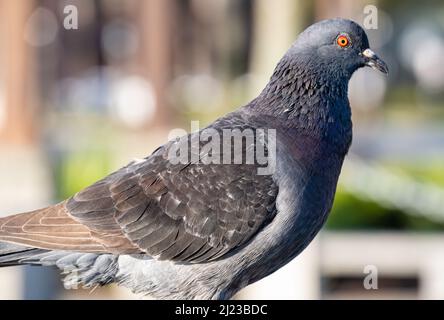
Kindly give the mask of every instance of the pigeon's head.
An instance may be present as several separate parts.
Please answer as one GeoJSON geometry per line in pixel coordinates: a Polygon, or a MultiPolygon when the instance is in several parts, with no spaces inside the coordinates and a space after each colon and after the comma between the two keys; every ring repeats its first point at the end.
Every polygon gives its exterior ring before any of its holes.
{"type": "Polygon", "coordinates": [[[321,65],[331,73],[342,74],[349,77],[359,68],[369,66],[386,74],[388,73],[388,68],[385,62],[378,57],[369,47],[368,39],[364,30],[356,23],[350,20],[342,19],[332,19],[328,20],[324,20],[312,25],[303,32],[300,35],[288,53],[292,56],[304,57],[306,64],[317,66],[318,70],[321,65]]]}

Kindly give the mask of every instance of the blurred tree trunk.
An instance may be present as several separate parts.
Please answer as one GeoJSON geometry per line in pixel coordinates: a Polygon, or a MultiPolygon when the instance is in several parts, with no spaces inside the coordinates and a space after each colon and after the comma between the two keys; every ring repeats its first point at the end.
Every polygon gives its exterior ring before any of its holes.
{"type": "Polygon", "coordinates": [[[174,3],[170,0],[151,0],[147,1],[141,1],[139,21],[142,38],[142,44],[140,52],[139,63],[142,69],[142,73],[152,83],[156,97],[156,116],[155,120],[157,126],[167,123],[169,115],[169,106],[166,98],[168,86],[171,78],[172,63],[171,59],[172,53],[172,27],[174,11],[174,3]]]}
{"type": "Polygon", "coordinates": [[[378,1],[374,0],[357,0],[353,1],[347,0],[316,0],[314,9],[315,11],[315,16],[316,20],[329,19],[338,17],[352,19],[356,21],[362,25],[363,9],[367,4],[374,4],[378,1]]]}
{"type": "Polygon", "coordinates": [[[305,18],[309,10],[309,2],[300,0],[277,0],[273,1],[265,0],[257,0],[254,2],[253,15],[254,13],[253,40],[250,71],[261,78],[260,88],[250,88],[256,92],[264,87],[272,73],[277,63],[296,38],[297,34],[302,30],[307,22],[305,18]]]}
{"type": "MultiPolygon", "coordinates": [[[[47,205],[50,201],[51,193],[51,181],[46,161],[37,145],[36,124],[38,118],[34,111],[38,103],[33,60],[36,52],[25,42],[26,25],[34,7],[34,0],[22,0],[18,1],[0,0],[0,143],[0,174],[2,178],[0,182],[0,192],[2,199],[0,215],[26,211],[47,205]]],[[[54,273],[53,269],[33,268],[9,268],[0,270],[0,276],[7,279],[9,286],[4,288],[0,294],[2,298],[29,299],[49,299],[54,298],[58,288],[54,281],[54,273]]]]}
{"type": "Polygon", "coordinates": [[[32,68],[32,53],[25,41],[24,35],[26,23],[33,7],[33,0],[19,1],[0,0],[0,41],[1,45],[0,64],[0,95],[1,102],[0,109],[0,141],[7,141],[8,144],[31,144],[34,140],[34,132],[32,115],[33,111],[33,105],[34,87],[28,71],[32,68]]]}

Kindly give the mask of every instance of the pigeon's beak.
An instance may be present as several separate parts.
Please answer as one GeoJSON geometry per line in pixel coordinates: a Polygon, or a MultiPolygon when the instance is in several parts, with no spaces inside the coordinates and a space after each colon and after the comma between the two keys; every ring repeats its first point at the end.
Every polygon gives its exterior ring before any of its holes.
{"type": "Polygon", "coordinates": [[[388,74],[388,68],[386,63],[376,55],[373,51],[369,49],[366,49],[360,54],[364,57],[365,61],[365,65],[369,66],[374,69],[379,71],[385,74],[388,74]]]}

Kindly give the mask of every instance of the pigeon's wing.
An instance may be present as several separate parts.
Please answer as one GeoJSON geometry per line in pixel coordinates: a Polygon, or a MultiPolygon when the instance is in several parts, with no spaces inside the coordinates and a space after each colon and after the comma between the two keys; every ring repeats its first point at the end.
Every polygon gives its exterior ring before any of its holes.
{"type": "MultiPolygon", "coordinates": [[[[243,245],[262,227],[274,217],[277,187],[271,175],[259,175],[256,164],[226,164],[204,163],[204,159],[210,155],[215,156],[222,152],[203,148],[206,143],[197,142],[202,149],[198,152],[191,148],[188,161],[174,164],[171,160],[172,150],[177,150],[178,141],[168,144],[143,161],[126,167],[103,180],[80,192],[67,202],[66,207],[74,218],[92,228],[99,228],[103,225],[102,216],[113,217],[126,237],[142,251],[157,258],[178,261],[200,262],[215,259],[243,245]]],[[[245,129],[245,123],[241,121],[237,123],[232,119],[229,121],[219,121],[213,126],[219,130],[235,127],[240,130],[245,129]]],[[[250,140],[251,145],[245,142],[242,149],[243,154],[255,147],[256,140],[250,140]]],[[[190,135],[191,146],[198,135],[190,135]]]]}
{"type": "Polygon", "coordinates": [[[93,221],[95,227],[91,228],[87,223],[83,223],[73,218],[68,211],[66,207],[66,202],[62,202],[56,205],[33,211],[0,218],[0,241],[8,242],[31,247],[52,250],[63,250],[96,253],[114,252],[119,253],[133,253],[138,252],[137,248],[126,238],[121,229],[114,220],[112,216],[100,218],[98,213],[93,221]]]}
{"type": "MultiPolygon", "coordinates": [[[[167,259],[177,261],[200,262],[216,259],[244,244],[273,218],[276,212],[275,205],[278,189],[271,175],[259,175],[255,164],[205,164],[203,160],[210,155],[217,155],[216,151],[203,148],[197,155],[197,159],[176,163],[170,159],[172,149],[179,142],[175,141],[167,144],[142,161],[128,165],[89,187],[57,206],[18,216],[8,221],[0,221],[0,227],[5,232],[0,231],[0,239],[47,249],[64,249],[91,252],[106,252],[121,253],[142,252],[159,259],[167,259]]],[[[241,120],[218,121],[217,129],[236,127],[241,130],[245,125],[241,120]]],[[[243,153],[251,147],[246,144],[243,153]]]]}

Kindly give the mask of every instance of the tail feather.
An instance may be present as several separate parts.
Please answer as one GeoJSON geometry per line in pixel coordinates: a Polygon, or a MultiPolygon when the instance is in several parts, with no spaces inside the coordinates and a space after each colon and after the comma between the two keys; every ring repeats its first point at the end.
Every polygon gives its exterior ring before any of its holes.
{"type": "Polygon", "coordinates": [[[33,248],[28,247],[9,243],[0,242],[0,267],[13,266],[24,264],[23,261],[31,258],[37,255],[47,252],[46,250],[33,248]]]}
{"type": "Polygon", "coordinates": [[[64,282],[66,288],[77,288],[78,286],[91,287],[105,285],[115,281],[115,277],[118,271],[118,256],[110,254],[103,254],[85,253],[64,251],[39,249],[8,243],[0,242],[0,267],[23,265],[57,266],[65,275],[64,282]]]}

